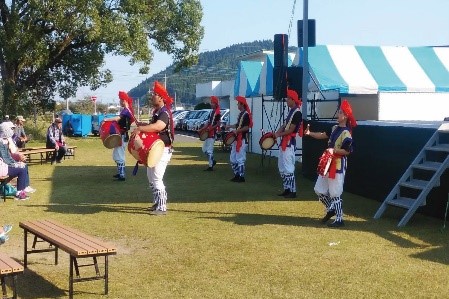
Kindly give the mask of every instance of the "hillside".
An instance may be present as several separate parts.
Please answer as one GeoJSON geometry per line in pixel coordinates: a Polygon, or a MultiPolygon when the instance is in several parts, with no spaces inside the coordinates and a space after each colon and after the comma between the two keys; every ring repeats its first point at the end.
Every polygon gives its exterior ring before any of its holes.
{"type": "Polygon", "coordinates": [[[170,94],[174,96],[176,94],[177,101],[183,103],[192,104],[196,104],[195,93],[195,85],[198,83],[204,83],[212,81],[220,81],[233,80],[237,72],[238,66],[241,56],[261,50],[273,50],[273,40],[262,40],[232,45],[223,49],[201,53],[199,56],[199,62],[197,65],[184,69],[177,73],[174,73],[174,66],[172,65],[160,72],[150,77],[129,91],[130,96],[141,99],[141,104],[146,104],[147,100],[145,96],[155,80],[164,82],[164,76],[167,75],[167,88],[170,94]]]}

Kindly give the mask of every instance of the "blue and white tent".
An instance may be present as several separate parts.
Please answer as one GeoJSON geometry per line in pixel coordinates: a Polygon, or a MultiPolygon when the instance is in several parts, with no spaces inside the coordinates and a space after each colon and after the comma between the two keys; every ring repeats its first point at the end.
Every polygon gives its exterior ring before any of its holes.
{"type": "Polygon", "coordinates": [[[237,75],[235,80],[234,89],[234,96],[238,95],[248,97],[252,96],[258,93],[260,81],[260,74],[263,64],[262,62],[256,61],[241,61],[239,65],[237,75]]]}
{"type": "Polygon", "coordinates": [[[382,46],[378,47],[372,46],[362,46],[342,45],[334,46],[328,45],[326,46],[318,46],[309,48],[309,62],[311,74],[317,83],[320,90],[339,90],[339,94],[376,94],[380,92],[449,92],[449,47],[424,47],[382,46]]]}

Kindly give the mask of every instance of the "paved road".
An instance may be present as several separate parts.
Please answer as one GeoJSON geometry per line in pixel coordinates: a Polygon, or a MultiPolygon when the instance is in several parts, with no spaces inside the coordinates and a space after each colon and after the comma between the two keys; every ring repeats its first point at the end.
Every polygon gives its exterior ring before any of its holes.
{"type": "Polygon", "coordinates": [[[175,132],[175,142],[195,142],[199,140],[197,136],[194,135],[196,134],[184,132],[175,132]]]}

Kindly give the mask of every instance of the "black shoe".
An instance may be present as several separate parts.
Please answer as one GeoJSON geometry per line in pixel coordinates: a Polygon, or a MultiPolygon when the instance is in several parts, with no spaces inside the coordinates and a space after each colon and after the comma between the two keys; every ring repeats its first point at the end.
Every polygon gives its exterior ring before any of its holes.
{"type": "Polygon", "coordinates": [[[124,181],[127,179],[124,177],[119,177],[115,180],[118,181],[124,181]]]}
{"type": "Polygon", "coordinates": [[[209,168],[202,170],[205,171],[213,171],[213,167],[207,167],[209,168]]]}
{"type": "Polygon", "coordinates": [[[321,223],[325,224],[328,221],[335,215],[335,211],[333,210],[329,211],[328,211],[325,216],[321,219],[321,223]]]}
{"type": "Polygon", "coordinates": [[[115,174],[114,176],[113,174],[113,178],[117,178],[116,179],[120,177],[120,175],[119,174],[115,174]]]}
{"type": "Polygon", "coordinates": [[[343,220],[337,221],[336,219],[335,221],[327,225],[329,227],[334,228],[343,227],[344,225],[344,224],[343,220]]]}
{"type": "Polygon", "coordinates": [[[239,176],[237,180],[235,181],[239,183],[245,182],[245,178],[243,176],[239,176]]]}
{"type": "Polygon", "coordinates": [[[237,182],[239,180],[239,176],[237,175],[235,176],[231,179],[229,180],[232,182],[237,182]]]}
{"type": "Polygon", "coordinates": [[[280,196],[285,196],[291,193],[290,190],[291,189],[286,189],[281,193],[277,195],[280,196]]]}
{"type": "Polygon", "coordinates": [[[145,209],[145,210],[150,211],[155,211],[157,208],[157,204],[153,204],[153,205],[145,209]]]}
{"type": "Polygon", "coordinates": [[[296,198],[296,192],[292,192],[288,193],[288,194],[283,197],[285,198],[296,198]]]}

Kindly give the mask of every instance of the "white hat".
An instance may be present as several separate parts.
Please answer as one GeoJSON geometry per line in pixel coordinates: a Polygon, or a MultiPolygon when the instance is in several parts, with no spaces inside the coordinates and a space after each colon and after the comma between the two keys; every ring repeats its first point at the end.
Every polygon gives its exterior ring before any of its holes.
{"type": "Polygon", "coordinates": [[[8,121],[5,121],[0,124],[0,137],[3,138],[7,138],[12,137],[14,133],[13,128],[15,128],[15,125],[12,123],[8,121]]]}

